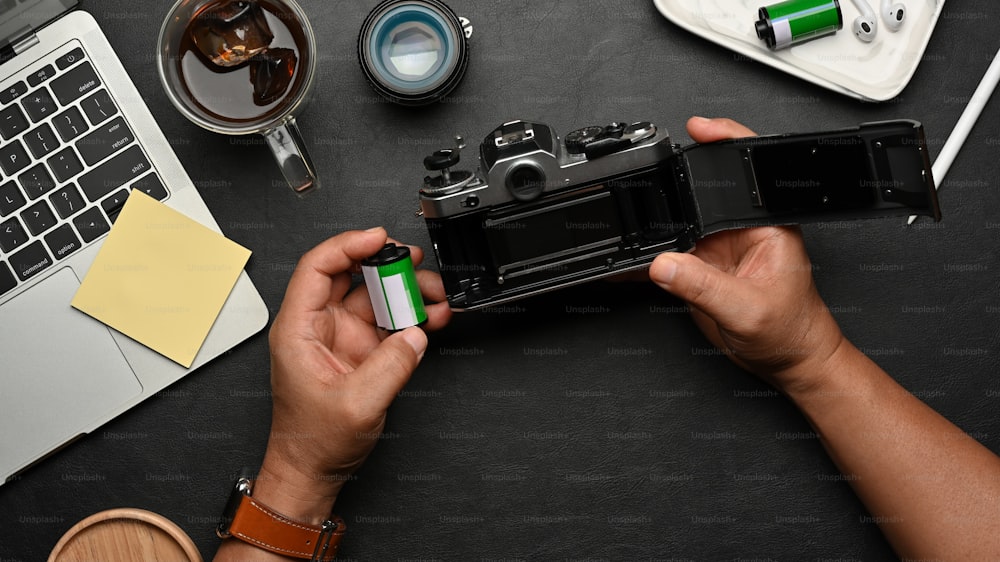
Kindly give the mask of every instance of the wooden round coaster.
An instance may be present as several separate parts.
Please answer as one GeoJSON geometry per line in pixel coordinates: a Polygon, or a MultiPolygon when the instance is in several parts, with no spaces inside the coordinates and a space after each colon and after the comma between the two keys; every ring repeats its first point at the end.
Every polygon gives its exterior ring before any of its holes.
{"type": "Polygon", "coordinates": [[[63,535],[49,556],[49,562],[78,562],[94,560],[101,560],[110,562],[144,560],[187,562],[203,562],[200,553],[191,539],[181,528],[163,516],[145,510],[129,508],[118,508],[97,513],[79,522],[63,535]]]}

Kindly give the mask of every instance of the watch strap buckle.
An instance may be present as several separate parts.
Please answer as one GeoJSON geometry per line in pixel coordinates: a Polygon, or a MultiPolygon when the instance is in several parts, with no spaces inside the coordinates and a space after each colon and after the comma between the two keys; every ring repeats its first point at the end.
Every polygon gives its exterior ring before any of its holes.
{"type": "Polygon", "coordinates": [[[252,488],[252,482],[248,476],[241,476],[237,481],[232,490],[225,506],[218,525],[216,529],[216,535],[223,540],[231,537],[230,528],[235,517],[237,509],[238,509],[244,496],[249,496],[252,488]]]}
{"type": "Polygon", "coordinates": [[[336,550],[339,543],[339,538],[346,531],[346,526],[341,518],[336,517],[333,519],[324,521],[322,525],[322,530],[317,541],[315,550],[309,562],[318,562],[328,560],[327,553],[332,541],[334,551],[330,554],[330,558],[336,554],[336,550]],[[333,539],[336,537],[338,540],[334,542],[333,539]]]}

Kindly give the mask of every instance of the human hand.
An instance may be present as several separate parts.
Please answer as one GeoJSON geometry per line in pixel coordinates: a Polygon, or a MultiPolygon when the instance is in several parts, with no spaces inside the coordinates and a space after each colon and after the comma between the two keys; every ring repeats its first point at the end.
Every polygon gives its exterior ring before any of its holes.
{"type": "MultiPolygon", "coordinates": [[[[656,284],[690,304],[694,320],[709,340],[740,366],[756,374],[780,390],[789,393],[808,388],[819,382],[814,378],[826,370],[818,369],[843,342],[843,335],[817,291],[811,274],[812,268],[798,227],[762,227],[721,232],[701,240],[692,254],[666,253],[659,256],[650,267],[650,277],[656,284]]],[[[729,119],[704,119],[696,117],[688,121],[688,132],[695,141],[703,143],[732,138],[755,136],[753,131],[729,119]]]]}
{"type": "MultiPolygon", "coordinates": [[[[425,332],[415,327],[381,338],[365,286],[349,291],[360,261],[377,253],[388,240],[385,230],[379,228],[364,232],[348,232],[327,240],[302,257],[288,285],[285,298],[270,331],[271,381],[273,396],[273,418],[267,451],[254,491],[255,497],[286,515],[319,522],[326,518],[339,490],[370,453],[382,432],[387,408],[408,380],[427,347],[425,332]]],[[[443,327],[451,317],[443,286],[438,275],[427,271],[417,271],[417,280],[426,299],[439,304],[427,305],[427,330],[443,327]]],[[[410,247],[414,265],[419,264],[424,254],[417,248],[410,247]]]]}

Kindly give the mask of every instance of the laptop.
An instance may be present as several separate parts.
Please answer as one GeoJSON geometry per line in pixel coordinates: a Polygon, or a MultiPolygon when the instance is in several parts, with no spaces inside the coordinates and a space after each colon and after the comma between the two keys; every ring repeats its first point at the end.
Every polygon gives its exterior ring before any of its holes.
{"type": "Polygon", "coordinates": [[[0,0],[0,359],[0,484],[6,483],[33,464],[141,402],[261,330],[269,320],[266,306],[244,270],[190,370],[186,369],[69,306],[130,190],[139,189],[213,230],[220,230],[92,15],[76,9],[79,0],[0,0]]]}

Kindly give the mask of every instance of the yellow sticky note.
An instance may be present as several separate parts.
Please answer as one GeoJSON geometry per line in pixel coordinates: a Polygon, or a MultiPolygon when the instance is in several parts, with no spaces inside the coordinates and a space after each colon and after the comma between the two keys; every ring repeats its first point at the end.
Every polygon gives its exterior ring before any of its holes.
{"type": "Polygon", "coordinates": [[[72,306],[186,367],[190,366],[251,254],[247,249],[139,191],[133,190],[72,302],[72,306]]]}

